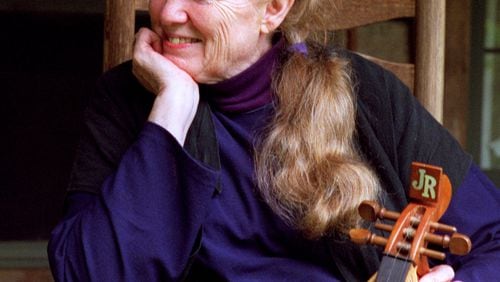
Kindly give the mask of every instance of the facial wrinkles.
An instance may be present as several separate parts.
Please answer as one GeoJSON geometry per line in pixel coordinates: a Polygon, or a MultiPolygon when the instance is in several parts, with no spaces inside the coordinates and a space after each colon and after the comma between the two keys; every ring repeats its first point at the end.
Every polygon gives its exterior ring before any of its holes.
{"type": "MultiPolygon", "coordinates": [[[[246,11],[247,9],[254,8],[250,2],[239,3],[235,1],[229,1],[224,0],[220,1],[214,1],[212,5],[215,10],[219,13],[221,17],[220,24],[215,35],[214,35],[212,44],[207,44],[207,49],[205,50],[206,66],[211,66],[216,68],[217,63],[220,67],[221,64],[228,63],[234,58],[233,54],[235,50],[228,48],[230,41],[235,34],[230,34],[230,26],[239,16],[243,16],[240,11],[246,11]]],[[[230,68],[232,64],[225,64],[230,68]]]]}

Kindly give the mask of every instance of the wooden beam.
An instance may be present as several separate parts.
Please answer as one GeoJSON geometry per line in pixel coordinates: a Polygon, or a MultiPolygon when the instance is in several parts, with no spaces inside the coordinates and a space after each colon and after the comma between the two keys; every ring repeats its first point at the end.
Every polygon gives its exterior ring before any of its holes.
{"type": "Polygon", "coordinates": [[[398,63],[390,61],[385,60],[375,57],[360,53],[357,53],[360,55],[371,61],[376,63],[380,65],[386,69],[394,73],[412,92],[414,91],[415,73],[415,66],[412,64],[402,63],[398,63]]]}
{"type": "Polygon", "coordinates": [[[104,46],[103,69],[107,70],[114,66],[119,64],[132,57],[132,52],[135,28],[135,8],[133,0],[106,0],[106,7],[104,25],[104,46]]]}
{"type": "Polygon", "coordinates": [[[444,80],[444,48],[438,48],[444,46],[445,42],[445,8],[446,4],[445,0],[418,0],[416,6],[417,38],[415,94],[417,98],[423,105],[438,121],[442,122],[443,110],[444,80]]]}
{"type": "Polygon", "coordinates": [[[400,18],[415,17],[415,0],[336,0],[334,9],[329,30],[342,30],[394,19],[400,18]]]}
{"type": "Polygon", "coordinates": [[[467,125],[469,109],[470,59],[470,26],[471,0],[448,0],[446,10],[447,10],[446,29],[445,87],[444,104],[444,116],[443,124],[461,144],[464,148],[466,146],[467,134],[467,125]]]}

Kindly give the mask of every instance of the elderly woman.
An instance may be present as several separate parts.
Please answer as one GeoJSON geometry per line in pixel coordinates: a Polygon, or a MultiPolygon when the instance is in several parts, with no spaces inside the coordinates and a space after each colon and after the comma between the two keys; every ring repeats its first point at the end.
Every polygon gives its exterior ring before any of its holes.
{"type": "Polygon", "coordinates": [[[142,29],[137,33],[133,61],[117,67],[103,76],[87,110],[84,130],[70,184],[65,217],[53,232],[49,247],[50,263],[57,281],[167,281],[171,280],[206,281],[307,281],[366,280],[378,269],[381,251],[371,247],[357,247],[346,239],[345,233],[358,223],[356,208],[363,199],[376,199],[393,209],[401,209],[406,205],[410,162],[419,161],[443,167],[455,188],[451,205],[442,220],[472,237],[475,249],[466,257],[449,256],[445,265],[437,266],[420,280],[450,281],[453,277],[467,281],[493,281],[500,266],[500,214],[495,212],[500,205],[500,195],[445,130],[429,116],[392,74],[348,52],[325,47],[324,40],[310,31],[321,29],[331,10],[332,0],[232,0],[150,0],[151,29],[142,29]]]}

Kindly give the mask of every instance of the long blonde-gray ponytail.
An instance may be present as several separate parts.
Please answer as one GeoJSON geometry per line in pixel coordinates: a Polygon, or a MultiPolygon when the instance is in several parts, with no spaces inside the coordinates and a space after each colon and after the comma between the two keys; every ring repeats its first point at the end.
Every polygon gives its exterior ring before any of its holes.
{"type": "MultiPolygon", "coordinates": [[[[298,52],[290,52],[283,61],[274,78],[274,90],[276,97],[276,112],[274,117],[256,150],[256,171],[259,188],[262,196],[275,212],[310,238],[317,238],[335,232],[345,232],[358,223],[357,207],[363,199],[376,199],[380,190],[377,178],[368,164],[364,161],[356,148],[355,135],[356,101],[354,96],[349,63],[346,59],[333,55],[321,44],[311,44],[306,54],[298,52]]],[[[303,23],[303,19],[312,13],[320,25],[322,18],[313,13],[322,7],[313,0],[307,3],[298,1],[282,27],[282,31],[289,45],[312,37],[309,31],[313,22],[303,23]]]]}

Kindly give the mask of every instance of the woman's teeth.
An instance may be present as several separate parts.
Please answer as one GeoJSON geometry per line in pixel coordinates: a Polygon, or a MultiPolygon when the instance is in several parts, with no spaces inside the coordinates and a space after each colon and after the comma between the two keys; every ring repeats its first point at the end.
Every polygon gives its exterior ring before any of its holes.
{"type": "Polygon", "coordinates": [[[199,40],[197,39],[191,38],[187,38],[171,37],[173,38],[168,38],[168,40],[170,43],[177,44],[181,44],[192,43],[199,42],[199,40]]]}

